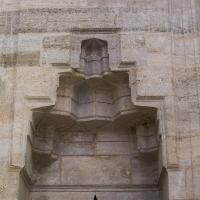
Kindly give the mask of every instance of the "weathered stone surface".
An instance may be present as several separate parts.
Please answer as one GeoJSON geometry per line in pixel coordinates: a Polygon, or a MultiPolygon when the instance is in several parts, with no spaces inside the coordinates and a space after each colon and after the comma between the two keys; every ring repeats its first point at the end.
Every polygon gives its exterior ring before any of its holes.
{"type": "Polygon", "coordinates": [[[53,0],[0,0],[0,200],[19,200],[92,199],[96,191],[99,200],[103,199],[180,200],[199,200],[200,175],[200,106],[200,34],[200,4],[199,0],[53,0]],[[49,114],[39,135],[32,147],[27,136],[31,135],[35,127],[29,124],[34,121],[31,109],[56,105],[63,110],[72,112],[70,117],[62,118],[59,113],[53,118],[60,127],[49,138],[50,131],[45,132],[45,123],[52,122],[49,114]],[[83,49],[82,40],[106,41],[107,45],[86,46],[94,50],[81,58],[87,60],[84,70],[80,71],[81,61],[80,56],[83,49]],[[122,76],[111,76],[115,71],[129,70],[129,80],[126,79],[126,90],[118,81],[122,76]],[[141,131],[141,127],[148,127],[156,113],[153,108],[157,109],[156,119],[153,124],[157,127],[156,134],[151,135],[150,131],[141,131]],[[59,82],[60,73],[70,74],[72,81],[66,82],[65,87],[59,82]],[[101,83],[92,93],[87,87],[92,88],[96,83],[101,83]],[[64,87],[59,95],[61,100],[58,100],[56,90],[64,87]],[[47,150],[43,156],[39,154],[38,150],[47,150]],[[139,108],[139,112],[135,112],[131,106],[139,108]],[[80,123],[77,115],[86,121],[80,123]],[[102,60],[110,59],[105,66],[102,60]],[[79,81],[78,89],[73,86],[79,81]],[[100,52],[105,46],[108,50],[100,52]],[[82,105],[77,108],[77,102],[82,105]],[[90,83],[89,78],[95,79],[90,83]],[[26,165],[26,170],[21,169],[26,165]],[[102,52],[108,52],[103,56],[102,52]],[[101,122],[102,116],[105,121],[101,122]],[[107,83],[102,84],[103,80],[107,83]]]}

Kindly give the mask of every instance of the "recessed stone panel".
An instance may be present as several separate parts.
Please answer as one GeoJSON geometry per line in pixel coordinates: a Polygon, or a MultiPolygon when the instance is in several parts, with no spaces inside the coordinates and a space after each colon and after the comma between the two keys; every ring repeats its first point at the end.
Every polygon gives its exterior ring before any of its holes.
{"type": "Polygon", "coordinates": [[[131,169],[130,160],[128,156],[95,156],[97,157],[91,156],[73,156],[69,157],[63,157],[62,160],[62,164],[61,168],[62,168],[61,174],[62,180],[62,184],[69,185],[113,185],[126,184],[130,184],[130,171],[131,169]]]}

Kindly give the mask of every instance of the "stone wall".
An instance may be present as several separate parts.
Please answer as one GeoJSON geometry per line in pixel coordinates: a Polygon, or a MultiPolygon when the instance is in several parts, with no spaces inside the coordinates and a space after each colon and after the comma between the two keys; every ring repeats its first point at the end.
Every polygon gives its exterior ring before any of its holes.
{"type": "Polygon", "coordinates": [[[20,169],[24,167],[27,137],[30,133],[31,109],[55,104],[57,87],[59,83],[58,78],[58,73],[67,71],[68,69],[77,67],[77,58],[80,41],[94,37],[108,40],[112,45],[109,50],[114,53],[117,48],[118,55],[113,59],[112,66],[113,71],[123,68],[129,69],[132,101],[135,105],[156,107],[158,110],[159,130],[162,140],[162,161],[160,166],[165,168],[168,174],[169,200],[200,200],[200,147],[200,99],[199,95],[200,89],[200,4],[198,0],[84,0],[0,0],[0,135],[0,200],[14,200],[26,195],[18,195],[21,182],[19,175],[20,169]]]}

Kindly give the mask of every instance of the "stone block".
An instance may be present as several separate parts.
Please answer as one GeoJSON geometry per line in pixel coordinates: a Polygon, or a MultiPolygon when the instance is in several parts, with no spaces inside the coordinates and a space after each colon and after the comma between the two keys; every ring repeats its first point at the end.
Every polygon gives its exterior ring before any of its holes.
{"type": "Polygon", "coordinates": [[[61,171],[62,183],[68,185],[105,185],[130,184],[130,161],[129,157],[123,156],[99,156],[95,157],[91,156],[80,156],[78,157],[72,156],[70,157],[63,157],[62,160],[62,168],[65,167],[63,171],[61,171]]]}
{"type": "Polygon", "coordinates": [[[96,147],[96,154],[99,155],[129,155],[130,153],[130,143],[128,142],[97,142],[96,147]]]}
{"type": "Polygon", "coordinates": [[[171,42],[171,38],[170,34],[166,33],[147,33],[146,32],[145,37],[147,52],[151,54],[166,54],[170,55],[171,51],[171,45],[170,40],[171,42]]]}
{"type": "Polygon", "coordinates": [[[172,171],[168,172],[169,180],[169,199],[186,199],[186,182],[185,171],[183,170],[181,171],[172,171]],[[176,187],[173,186],[177,185],[176,186],[176,187]]]}

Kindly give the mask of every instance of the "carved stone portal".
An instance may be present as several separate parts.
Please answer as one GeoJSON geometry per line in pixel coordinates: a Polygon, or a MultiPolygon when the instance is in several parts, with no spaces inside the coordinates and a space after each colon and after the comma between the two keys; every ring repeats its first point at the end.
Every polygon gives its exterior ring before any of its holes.
{"type": "Polygon", "coordinates": [[[29,138],[29,143],[27,149],[27,159],[25,168],[22,173],[25,181],[30,192],[30,199],[35,200],[88,199],[92,199],[96,193],[99,199],[112,199],[118,200],[125,199],[130,200],[135,198],[152,200],[159,199],[158,194],[158,158],[159,140],[157,132],[156,109],[148,107],[138,107],[133,105],[131,101],[131,93],[129,87],[129,81],[128,72],[119,72],[110,71],[109,66],[109,57],[107,47],[107,42],[97,39],[83,40],[82,47],[82,51],[80,57],[80,68],[77,72],[73,70],[60,74],[59,82],[59,86],[57,90],[57,99],[55,105],[48,107],[39,108],[33,110],[32,126],[32,134],[29,138]]]}

